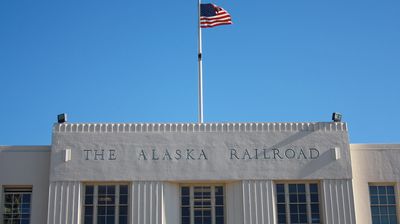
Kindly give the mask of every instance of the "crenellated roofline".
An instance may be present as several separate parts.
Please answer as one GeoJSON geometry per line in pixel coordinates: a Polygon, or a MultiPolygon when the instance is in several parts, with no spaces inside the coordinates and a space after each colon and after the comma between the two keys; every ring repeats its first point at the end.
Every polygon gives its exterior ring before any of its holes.
{"type": "Polygon", "coordinates": [[[337,131],[343,131],[347,132],[347,124],[342,122],[289,122],[285,123],[67,123],[55,124],[53,127],[53,133],[132,133],[155,132],[284,132],[307,131],[324,131],[328,132],[337,131]]]}

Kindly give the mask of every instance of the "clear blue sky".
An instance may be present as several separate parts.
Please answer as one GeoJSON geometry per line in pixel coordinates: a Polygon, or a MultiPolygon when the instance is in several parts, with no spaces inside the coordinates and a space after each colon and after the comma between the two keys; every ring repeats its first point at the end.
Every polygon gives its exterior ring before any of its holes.
{"type": "MultiPolygon", "coordinates": [[[[42,145],[51,143],[51,127],[59,113],[68,113],[70,122],[197,122],[197,1],[180,0],[172,1],[150,0],[143,1],[123,0],[111,1],[73,0],[69,1],[19,0],[0,0],[0,145],[42,145]]],[[[213,2],[231,13],[234,24],[203,30],[204,48],[204,98],[205,122],[301,122],[330,121],[332,111],[343,113],[343,120],[349,124],[351,143],[400,143],[400,1],[396,0],[274,0],[270,1],[260,0],[217,0],[213,2]]]]}

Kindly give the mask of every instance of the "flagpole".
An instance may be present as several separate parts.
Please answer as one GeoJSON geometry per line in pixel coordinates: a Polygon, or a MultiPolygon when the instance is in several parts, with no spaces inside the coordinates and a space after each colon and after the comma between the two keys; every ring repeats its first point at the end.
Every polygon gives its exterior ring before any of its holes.
{"type": "Polygon", "coordinates": [[[202,78],[203,74],[202,67],[202,36],[200,19],[201,11],[201,0],[198,0],[198,80],[199,78],[198,85],[198,107],[199,113],[198,115],[199,123],[203,123],[203,82],[202,78]]]}

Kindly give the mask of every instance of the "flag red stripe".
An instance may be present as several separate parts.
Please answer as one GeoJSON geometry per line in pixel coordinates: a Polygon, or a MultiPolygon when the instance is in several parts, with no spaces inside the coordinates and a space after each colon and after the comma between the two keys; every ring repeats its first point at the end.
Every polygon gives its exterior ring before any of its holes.
{"type": "Polygon", "coordinates": [[[209,20],[217,19],[224,18],[230,18],[232,17],[228,14],[225,14],[223,15],[211,17],[202,17],[204,16],[200,17],[200,19],[209,20]]]}
{"type": "Polygon", "coordinates": [[[218,20],[216,21],[202,22],[201,25],[207,25],[217,23],[228,23],[232,24],[233,23],[229,20],[218,20]]]}
{"type": "Polygon", "coordinates": [[[212,16],[200,16],[200,27],[203,28],[209,28],[220,25],[227,25],[232,24],[231,17],[229,13],[223,9],[215,5],[214,6],[216,11],[216,15],[212,16]]]}
{"type": "Polygon", "coordinates": [[[201,28],[209,28],[220,25],[229,25],[233,23],[231,22],[219,22],[215,23],[207,24],[203,24],[202,23],[201,28]]]}
{"type": "Polygon", "coordinates": [[[221,24],[232,24],[232,22],[230,21],[227,21],[223,22],[218,22],[203,24],[201,24],[201,27],[211,27],[221,24]]]}
{"type": "Polygon", "coordinates": [[[201,21],[199,22],[204,23],[210,22],[221,21],[231,21],[231,17],[229,16],[224,16],[226,17],[222,17],[217,19],[201,18],[201,21]]]}

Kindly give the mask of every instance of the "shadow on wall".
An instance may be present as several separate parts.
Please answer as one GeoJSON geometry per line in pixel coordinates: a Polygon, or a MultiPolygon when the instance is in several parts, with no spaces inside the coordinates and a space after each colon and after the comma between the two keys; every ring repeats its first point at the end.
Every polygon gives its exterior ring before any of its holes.
{"type": "Polygon", "coordinates": [[[327,166],[333,162],[335,161],[337,161],[332,158],[332,154],[331,150],[328,150],[326,151],[320,155],[318,159],[310,161],[311,162],[307,163],[305,167],[299,171],[299,176],[304,178],[308,176],[309,176],[316,171],[320,170],[325,166],[327,166]]]}
{"type": "Polygon", "coordinates": [[[288,145],[292,144],[294,142],[298,141],[300,139],[304,138],[309,135],[313,133],[312,131],[303,131],[299,132],[290,136],[291,137],[286,138],[282,141],[274,145],[267,149],[281,148],[288,145]]]}
{"type": "MultiPolygon", "coordinates": [[[[309,176],[313,173],[317,171],[322,169],[323,167],[327,166],[336,161],[332,157],[332,153],[330,149],[326,151],[319,155],[318,159],[313,160],[309,160],[302,169],[298,171],[299,173],[299,177],[305,178],[309,176]]],[[[287,146],[293,145],[293,143],[313,133],[313,131],[301,131],[268,148],[268,150],[272,150],[278,148],[283,148],[287,146]]]]}

